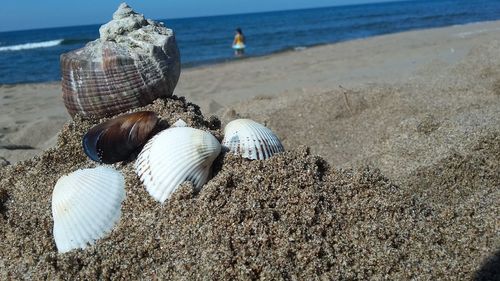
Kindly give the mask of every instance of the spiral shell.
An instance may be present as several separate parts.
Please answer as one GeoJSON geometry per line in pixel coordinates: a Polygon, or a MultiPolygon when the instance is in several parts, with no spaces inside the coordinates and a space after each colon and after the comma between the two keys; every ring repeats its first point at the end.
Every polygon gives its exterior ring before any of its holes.
{"type": "Polygon", "coordinates": [[[226,149],[235,154],[241,155],[242,157],[254,160],[264,160],[276,153],[283,152],[284,149],[278,137],[268,128],[250,119],[238,119],[232,121],[227,124],[224,130],[224,137],[222,144],[226,149]]]}
{"type": "Polygon", "coordinates": [[[151,196],[161,203],[165,202],[183,181],[191,181],[198,190],[207,182],[210,175],[212,162],[216,159],[220,152],[221,146],[218,140],[211,134],[202,130],[186,127],[173,127],[159,133],[146,144],[136,160],[136,172],[151,196]]]}
{"type": "Polygon", "coordinates": [[[52,211],[54,222],[53,232],[56,245],[59,252],[62,253],[79,248],[83,248],[106,235],[114,226],[119,220],[121,213],[121,203],[125,197],[124,182],[124,177],[120,172],[108,167],[99,167],[91,169],[81,169],[60,178],[57,182],[54,189],[52,197],[52,211]]]}
{"type": "Polygon", "coordinates": [[[84,48],[62,54],[60,60],[62,75],[62,86],[64,103],[71,116],[78,114],[85,118],[100,118],[115,115],[125,111],[152,103],[157,98],[171,96],[177,83],[180,73],[180,56],[173,31],[156,22],[145,19],[143,15],[138,14],[125,4],[121,4],[113,16],[113,20],[100,28],[100,38],[87,44],[84,48]]]}
{"type": "Polygon", "coordinates": [[[158,122],[158,118],[155,112],[148,111],[141,111],[122,115],[92,127],[84,136],[82,142],[84,152],[93,160],[97,162],[110,164],[115,162],[127,160],[133,152],[137,150],[145,144],[150,137],[158,122]]]}

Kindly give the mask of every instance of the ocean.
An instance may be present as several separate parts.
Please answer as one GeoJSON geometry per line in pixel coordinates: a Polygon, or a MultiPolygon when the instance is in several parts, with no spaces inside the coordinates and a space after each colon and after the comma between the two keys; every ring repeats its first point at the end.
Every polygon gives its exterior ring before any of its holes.
{"type": "MultiPolygon", "coordinates": [[[[247,42],[246,57],[261,56],[289,50],[298,50],[312,46],[410,30],[447,26],[500,19],[500,0],[426,0],[424,1],[407,1],[283,11],[180,19],[160,19],[167,27],[172,28],[175,32],[181,55],[182,68],[227,61],[235,59],[231,46],[235,27],[242,27],[247,42]]],[[[89,41],[98,38],[100,25],[77,26],[6,32],[0,32],[0,84],[54,81],[60,80],[59,58],[62,53],[82,47],[89,41]]]]}

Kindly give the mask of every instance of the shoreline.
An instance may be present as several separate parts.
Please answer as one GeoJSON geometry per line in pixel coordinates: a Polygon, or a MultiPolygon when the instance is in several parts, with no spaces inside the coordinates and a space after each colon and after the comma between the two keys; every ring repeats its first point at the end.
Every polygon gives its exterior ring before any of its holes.
{"type": "MultiPolygon", "coordinates": [[[[299,46],[289,47],[282,50],[275,51],[267,54],[250,56],[246,56],[239,58],[230,58],[208,62],[191,63],[187,66],[183,64],[182,69],[185,70],[210,68],[233,63],[244,62],[248,60],[261,59],[268,59],[274,56],[279,55],[300,52],[305,50],[328,46],[334,46],[339,44],[359,42],[365,40],[369,40],[373,38],[389,36],[396,36],[407,33],[416,32],[429,31],[441,29],[457,28],[478,25],[484,25],[493,24],[496,22],[500,22],[500,20],[495,20],[491,21],[483,21],[437,27],[424,28],[420,28],[403,31],[392,33],[386,33],[364,37],[350,39],[333,42],[299,46]],[[298,50],[295,48],[301,48],[298,50]]],[[[4,87],[29,84],[45,84],[58,83],[60,80],[53,80],[49,81],[31,82],[9,83],[0,83],[0,87],[4,87]]],[[[488,32],[493,30],[479,30],[478,33],[488,32]]]]}

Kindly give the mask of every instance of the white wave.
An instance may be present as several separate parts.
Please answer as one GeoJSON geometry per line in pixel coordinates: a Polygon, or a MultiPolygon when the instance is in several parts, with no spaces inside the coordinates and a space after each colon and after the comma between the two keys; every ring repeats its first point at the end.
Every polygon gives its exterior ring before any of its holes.
{"type": "Polygon", "coordinates": [[[62,43],[64,39],[56,39],[58,40],[54,40],[41,42],[28,43],[16,45],[6,46],[0,47],[0,51],[14,51],[30,49],[41,48],[51,47],[56,46],[62,43]]]}

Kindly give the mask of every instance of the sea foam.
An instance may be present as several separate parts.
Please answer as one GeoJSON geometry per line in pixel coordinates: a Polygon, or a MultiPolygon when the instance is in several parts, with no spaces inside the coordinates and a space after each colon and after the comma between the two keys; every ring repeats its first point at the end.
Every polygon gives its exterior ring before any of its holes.
{"type": "Polygon", "coordinates": [[[3,51],[14,51],[30,49],[51,47],[59,45],[65,40],[63,39],[56,39],[58,40],[54,40],[39,42],[28,43],[15,45],[7,46],[0,47],[0,52],[3,51]]]}

